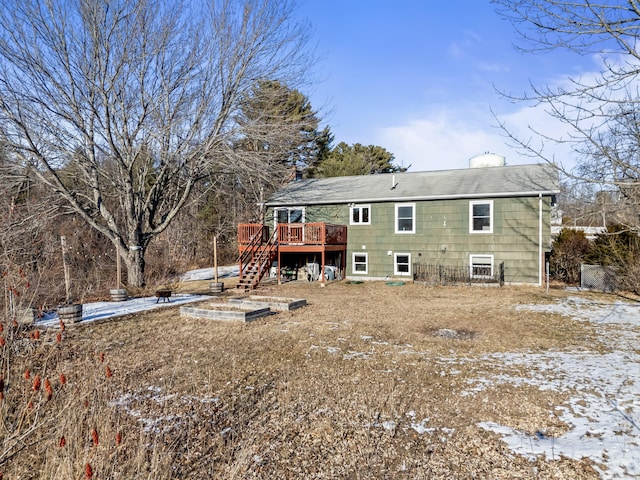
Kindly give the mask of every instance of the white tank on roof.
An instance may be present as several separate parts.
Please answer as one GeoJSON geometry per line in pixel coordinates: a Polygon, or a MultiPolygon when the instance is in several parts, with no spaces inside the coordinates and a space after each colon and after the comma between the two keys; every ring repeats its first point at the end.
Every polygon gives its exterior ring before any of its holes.
{"type": "Polygon", "coordinates": [[[472,168],[497,167],[506,165],[505,157],[503,156],[487,152],[486,153],[472,157],[469,161],[469,167],[472,168]]]}

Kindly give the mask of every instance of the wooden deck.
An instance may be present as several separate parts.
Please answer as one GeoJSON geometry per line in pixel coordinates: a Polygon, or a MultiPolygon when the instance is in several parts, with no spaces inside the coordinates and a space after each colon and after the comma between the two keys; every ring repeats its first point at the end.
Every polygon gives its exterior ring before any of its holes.
{"type": "MultiPolygon", "coordinates": [[[[240,265],[241,279],[244,266],[250,257],[255,257],[269,244],[275,245],[275,255],[278,261],[278,270],[282,264],[281,259],[281,253],[309,253],[320,254],[321,280],[324,284],[325,252],[342,252],[340,266],[343,272],[346,266],[347,230],[347,225],[338,225],[321,222],[307,223],[278,224],[276,231],[272,233],[268,226],[259,224],[238,224],[238,246],[240,257],[240,265]]],[[[281,273],[278,271],[278,279],[281,273]]]]}
{"type": "MultiPolygon", "coordinates": [[[[277,229],[277,241],[279,248],[285,248],[289,251],[310,251],[309,247],[329,247],[347,246],[347,226],[317,222],[310,223],[278,224],[277,229]]],[[[239,224],[238,229],[238,243],[240,251],[249,248],[256,236],[260,236],[263,244],[267,242],[271,235],[269,227],[259,224],[239,224]]]]}

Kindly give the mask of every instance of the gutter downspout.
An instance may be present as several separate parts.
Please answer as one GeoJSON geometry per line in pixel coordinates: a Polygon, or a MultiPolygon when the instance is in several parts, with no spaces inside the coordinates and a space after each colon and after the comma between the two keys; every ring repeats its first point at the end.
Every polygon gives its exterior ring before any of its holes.
{"type": "Polygon", "coordinates": [[[543,237],[542,233],[543,219],[543,211],[542,192],[539,195],[539,255],[538,253],[539,261],[539,273],[538,286],[542,286],[543,276],[543,267],[544,263],[543,259],[542,244],[543,237]]]}

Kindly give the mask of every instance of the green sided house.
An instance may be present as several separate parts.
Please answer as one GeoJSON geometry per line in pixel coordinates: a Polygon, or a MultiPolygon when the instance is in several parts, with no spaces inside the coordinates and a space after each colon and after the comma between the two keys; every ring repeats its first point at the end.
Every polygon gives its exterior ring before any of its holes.
{"type": "Polygon", "coordinates": [[[239,224],[241,286],[253,288],[264,274],[278,277],[306,275],[310,279],[389,280],[416,280],[427,270],[457,268],[467,272],[470,278],[493,279],[499,274],[505,283],[542,285],[545,254],[550,251],[551,209],[559,189],[558,172],[551,164],[537,164],[505,166],[503,156],[483,155],[471,159],[468,169],[325,178],[293,181],[275,193],[265,204],[265,224],[239,224]]]}

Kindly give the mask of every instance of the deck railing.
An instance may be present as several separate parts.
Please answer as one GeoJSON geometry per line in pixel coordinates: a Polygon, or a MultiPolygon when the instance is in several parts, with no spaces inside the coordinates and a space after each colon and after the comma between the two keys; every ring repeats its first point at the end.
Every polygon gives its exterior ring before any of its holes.
{"type": "Polygon", "coordinates": [[[255,243],[259,244],[267,242],[270,236],[268,226],[260,224],[239,224],[238,229],[238,245],[250,245],[255,243]]]}
{"type": "MultiPolygon", "coordinates": [[[[313,223],[298,223],[278,224],[277,229],[277,241],[279,245],[341,245],[346,244],[347,234],[347,229],[346,225],[339,225],[329,224],[322,222],[317,222],[313,223]]],[[[261,232],[262,225],[258,224],[240,224],[238,227],[238,242],[242,247],[250,244],[257,234],[266,235],[264,239],[265,243],[269,237],[269,229],[265,226],[261,232]]]]}

